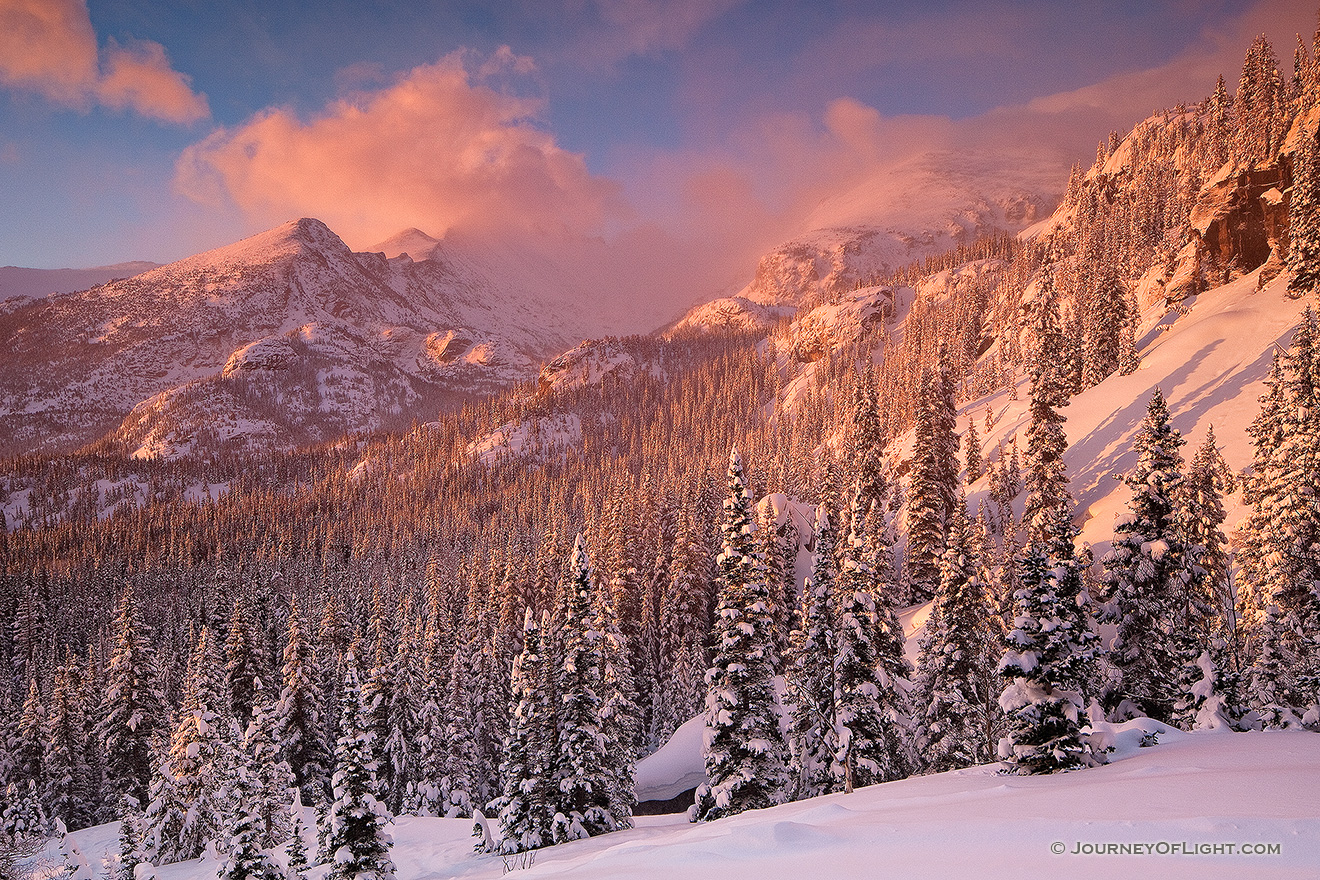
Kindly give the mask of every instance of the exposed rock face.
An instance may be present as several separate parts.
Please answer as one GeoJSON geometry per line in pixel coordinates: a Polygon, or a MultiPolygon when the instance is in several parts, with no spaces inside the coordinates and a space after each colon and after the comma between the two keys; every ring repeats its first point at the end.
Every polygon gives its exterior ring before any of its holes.
{"type": "Polygon", "coordinates": [[[1291,185],[1291,158],[1285,155],[1279,162],[1261,167],[1237,169],[1227,167],[1204,187],[1191,214],[1190,223],[1199,236],[1206,254],[1218,266],[1230,274],[1251,272],[1265,264],[1275,249],[1286,254],[1287,204],[1286,194],[1291,185]],[[1275,193],[1278,197],[1266,199],[1267,193],[1275,193]]]}

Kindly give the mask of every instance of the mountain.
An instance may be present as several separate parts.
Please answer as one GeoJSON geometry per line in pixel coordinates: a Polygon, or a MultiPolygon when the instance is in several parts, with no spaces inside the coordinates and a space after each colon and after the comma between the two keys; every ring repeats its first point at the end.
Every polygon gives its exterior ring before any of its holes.
{"type": "Polygon", "coordinates": [[[0,302],[21,297],[41,297],[53,293],[73,292],[119,279],[129,278],[155,268],[161,264],[143,261],[131,261],[111,265],[80,269],[37,269],[9,266],[0,267],[0,302]]]}
{"type": "Polygon", "coordinates": [[[416,231],[403,233],[373,252],[354,253],[321,221],[303,218],[224,247],[84,291],[11,304],[0,313],[0,357],[8,366],[0,380],[0,451],[61,450],[87,443],[109,433],[112,446],[137,455],[174,455],[238,441],[249,446],[285,448],[350,432],[404,424],[456,395],[484,392],[533,377],[541,359],[578,341],[567,322],[546,321],[547,303],[496,283],[480,265],[416,231]]]}
{"type": "Polygon", "coordinates": [[[804,220],[801,232],[763,255],[750,282],[738,294],[693,307],[672,330],[765,329],[802,307],[807,309],[834,300],[854,289],[875,284],[902,267],[995,233],[1018,233],[1050,215],[1061,194],[1057,168],[1033,159],[1006,161],[1004,156],[972,153],[932,152],[882,167],[855,185],[822,201],[804,220]]]}

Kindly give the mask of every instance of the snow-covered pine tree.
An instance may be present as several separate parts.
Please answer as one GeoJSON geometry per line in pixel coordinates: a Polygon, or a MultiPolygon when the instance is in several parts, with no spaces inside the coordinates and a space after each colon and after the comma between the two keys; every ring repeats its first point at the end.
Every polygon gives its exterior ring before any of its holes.
{"type": "Polygon", "coordinates": [[[120,816],[119,851],[113,863],[113,868],[109,872],[110,880],[134,880],[137,866],[142,860],[140,822],[140,818],[131,801],[123,800],[120,816]]]}
{"type": "Polygon", "coordinates": [[[626,637],[619,626],[618,615],[610,591],[598,590],[594,598],[593,629],[601,635],[600,729],[604,744],[604,771],[609,791],[609,814],[618,828],[632,827],[632,817],[636,802],[634,779],[636,759],[635,743],[639,740],[642,715],[638,707],[626,637]]]}
{"type": "Polygon", "coordinates": [[[82,665],[71,652],[66,652],[64,662],[56,671],[51,691],[45,742],[44,768],[45,772],[44,805],[49,816],[64,822],[69,829],[77,829],[93,824],[92,780],[88,757],[87,724],[82,683],[82,665]]]}
{"type": "Polygon", "coordinates": [[[341,687],[340,735],[335,748],[335,770],[332,781],[333,800],[325,819],[323,861],[331,862],[328,880],[393,880],[396,870],[389,853],[392,842],[384,827],[392,819],[373,793],[376,789],[373,733],[359,678],[354,650],[350,648],[344,663],[344,677],[341,687]]]}
{"type": "Polygon", "coordinates": [[[304,803],[310,805],[322,804],[329,795],[325,780],[330,756],[325,742],[323,725],[324,705],[319,683],[321,676],[315,652],[307,640],[296,598],[291,598],[288,619],[287,639],[283,657],[283,687],[274,711],[277,727],[277,737],[304,803]]]}
{"type": "Polygon", "coordinates": [[[1206,610],[1207,617],[1219,621],[1219,637],[1230,639],[1228,622],[1234,618],[1233,598],[1229,582],[1229,562],[1226,538],[1222,530],[1225,514],[1222,495],[1236,491],[1236,478],[1219,451],[1212,424],[1206,438],[1193,457],[1183,484],[1182,506],[1184,513],[1182,520],[1185,546],[1200,548],[1197,562],[1202,573],[1200,591],[1214,607],[1206,610]]]}
{"type": "Polygon", "coordinates": [[[487,807],[498,816],[501,836],[493,842],[495,852],[510,854],[539,848],[551,842],[552,766],[550,762],[555,747],[553,707],[549,700],[549,671],[546,667],[545,645],[548,616],[539,623],[532,607],[525,610],[523,649],[515,659],[512,674],[512,688],[515,705],[511,713],[501,766],[502,794],[487,807]]]}
{"type": "Polygon", "coordinates": [[[1067,507],[1059,504],[1052,511],[1054,521],[1045,527],[1050,539],[1031,543],[1019,568],[1015,617],[997,670],[1009,680],[998,701],[1008,718],[1008,731],[998,744],[998,755],[1008,768],[1021,775],[1058,772],[1088,765],[1098,760],[1082,733],[1085,683],[1098,641],[1086,613],[1086,593],[1074,547],[1076,530],[1067,507]]]}
{"type": "Polygon", "coordinates": [[[6,788],[0,812],[0,878],[17,877],[16,870],[18,863],[39,853],[45,846],[50,826],[41,804],[35,782],[29,779],[24,785],[11,781],[6,788]]]}
{"type": "MultiPolygon", "coordinates": [[[[263,688],[259,687],[254,692],[253,717],[246,730],[238,763],[247,767],[248,775],[241,804],[236,804],[231,797],[231,809],[253,813],[261,819],[259,843],[262,848],[271,847],[287,838],[291,822],[289,793],[296,783],[277,739],[277,704],[264,702],[263,688]]],[[[230,816],[236,821],[241,816],[235,813],[230,816]]]]}
{"type": "Polygon", "coordinates": [[[1139,460],[1125,480],[1132,493],[1128,514],[1117,521],[1111,551],[1103,557],[1104,580],[1119,632],[1109,656],[1121,674],[1122,694],[1143,714],[1169,724],[1178,696],[1178,672],[1185,658],[1174,634],[1192,624],[1185,596],[1196,575],[1184,542],[1177,501],[1182,482],[1181,434],[1169,424],[1169,413],[1160,389],[1156,388],[1134,443],[1139,460]]]}
{"type": "Polygon", "coordinates": [[[1244,578],[1254,587],[1265,612],[1259,623],[1259,653],[1250,674],[1249,698],[1270,726],[1285,726],[1298,715],[1320,725],[1320,597],[1315,593],[1320,582],[1320,337],[1314,314],[1308,306],[1279,369],[1272,376],[1274,385],[1252,430],[1257,446],[1257,461],[1264,465],[1252,478],[1249,498],[1256,507],[1248,521],[1247,537],[1253,546],[1244,549],[1244,578]],[[1275,439],[1279,444],[1272,448],[1266,445],[1275,439]]]}
{"type": "Polygon", "coordinates": [[[853,496],[848,534],[842,547],[838,584],[830,597],[834,627],[832,670],[834,715],[832,776],[836,787],[849,792],[856,787],[902,778],[913,772],[908,737],[910,721],[906,698],[906,660],[896,663],[876,642],[897,639],[902,630],[895,631],[896,621],[879,619],[882,614],[890,618],[888,609],[877,607],[878,585],[871,561],[875,555],[869,544],[870,514],[877,507],[858,491],[853,496]]]}
{"type": "Polygon", "coordinates": [[[1288,283],[1289,296],[1299,297],[1314,290],[1320,281],[1320,154],[1315,135],[1305,134],[1299,150],[1294,154],[1293,169],[1293,183],[1290,190],[1289,211],[1289,239],[1287,264],[1292,276],[1288,283]]]}
{"type": "Polygon", "coordinates": [[[1047,259],[1039,275],[1036,298],[1032,312],[1033,346],[1030,368],[1031,387],[1030,422],[1027,431],[1028,442],[1026,483],[1027,497],[1022,519],[1027,528],[1028,540],[1049,540],[1044,528],[1052,521],[1051,511],[1058,505],[1071,503],[1067,488],[1068,479],[1063,458],[1067,442],[1062,426],[1064,419],[1056,411],[1068,404],[1071,389],[1061,367],[1058,353],[1063,343],[1063,335],[1059,322],[1058,294],[1054,282],[1052,257],[1047,259]]]}
{"type": "Polygon", "coordinates": [[[18,720],[16,740],[11,751],[14,764],[13,780],[22,783],[32,782],[40,793],[46,789],[45,751],[48,715],[39,683],[35,674],[29,678],[27,691],[18,720]]]}
{"type": "Polygon", "coordinates": [[[373,777],[377,787],[373,794],[387,806],[395,786],[395,768],[386,751],[390,737],[390,710],[397,684],[392,663],[399,649],[399,634],[396,630],[396,619],[400,617],[387,608],[383,590],[378,583],[373,587],[370,617],[367,632],[368,647],[365,658],[367,670],[362,686],[362,695],[366,708],[375,765],[373,777]]]}
{"type": "Polygon", "coordinates": [[[953,395],[953,383],[947,369],[944,346],[942,342],[935,367],[922,372],[914,430],[915,434],[912,475],[908,492],[908,549],[905,576],[911,600],[922,601],[933,595],[940,578],[940,561],[945,548],[947,522],[958,488],[957,438],[953,431],[956,414],[953,395]]]}
{"type": "Polygon", "coordinates": [[[790,647],[785,659],[786,696],[792,707],[788,742],[794,778],[791,796],[795,800],[821,795],[834,790],[834,780],[830,770],[835,749],[835,722],[834,645],[832,602],[836,573],[834,530],[825,503],[817,506],[814,534],[814,550],[812,570],[802,589],[797,616],[797,624],[790,637],[790,647]]]}
{"type": "Polygon", "coordinates": [[[295,812],[292,831],[289,843],[286,848],[287,858],[287,866],[284,876],[284,880],[307,880],[307,870],[309,866],[308,851],[305,841],[305,829],[300,816],[295,812]]]}
{"type": "Polygon", "coordinates": [[[751,503],[737,450],[731,451],[723,532],[723,548],[717,560],[720,588],[714,635],[715,655],[712,669],[707,673],[706,740],[705,759],[708,782],[699,787],[690,815],[694,820],[707,821],[784,802],[788,783],[787,748],[779,723],[778,701],[774,686],[772,614],[756,550],[751,503]]]}
{"type": "Polygon", "coordinates": [[[120,601],[114,625],[115,641],[106,676],[105,689],[95,734],[103,749],[104,759],[103,791],[130,795],[140,807],[146,805],[148,788],[153,772],[151,740],[163,730],[166,721],[150,627],[141,618],[132,585],[126,587],[120,601]]]}
{"type": "Polygon", "coordinates": [[[996,744],[990,740],[993,727],[993,709],[998,689],[993,686],[994,652],[987,587],[983,581],[969,518],[961,504],[954,508],[949,531],[948,546],[943,560],[941,581],[922,642],[919,672],[920,745],[927,769],[934,773],[989,761],[996,744]]]}
{"type": "Polygon", "coordinates": [[[183,701],[169,744],[152,780],[151,797],[144,819],[144,847],[155,864],[168,864],[201,856],[208,843],[220,841],[229,807],[224,783],[237,763],[235,739],[237,734],[227,711],[229,703],[219,648],[209,627],[202,627],[190,657],[183,701]]]}
{"type": "Polygon", "coordinates": [[[555,790],[552,836],[556,843],[602,834],[620,828],[619,817],[612,815],[605,737],[602,728],[602,634],[597,628],[593,613],[596,589],[582,534],[577,535],[561,596],[558,624],[563,656],[556,671],[558,745],[554,762],[555,790]]]}
{"type": "Polygon", "coordinates": [[[256,767],[240,761],[235,768],[229,785],[234,810],[228,823],[229,835],[225,850],[228,855],[217,872],[218,880],[284,880],[282,874],[264,851],[264,829],[266,822],[260,811],[263,785],[256,777],[256,767]]]}
{"type": "Polygon", "coordinates": [[[268,673],[269,662],[257,626],[255,603],[245,595],[235,601],[229,621],[225,651],[225,681],[230,703],[228,712],[242,731],[251,720],[254,706],[254,693],[268,673]]]}
{"type": "Polygon", "coordinates": [[[981,441],[975,425],[975,419],[969,419],[968,428],[964,435],[963,445],[964,449],[964,459],[966,471],[966,482],[969,486],[982,476],[984,464],[981,454],[981,441]]]}

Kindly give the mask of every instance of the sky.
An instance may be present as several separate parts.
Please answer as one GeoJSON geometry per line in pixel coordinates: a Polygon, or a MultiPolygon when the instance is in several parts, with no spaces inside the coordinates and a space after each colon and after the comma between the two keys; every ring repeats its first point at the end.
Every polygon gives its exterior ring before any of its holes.
{"type": "Polygon", "coordinates": [[[1251,37],[1267,32],[1288,70],[1297,31],[1309,37],[1316,25],[1315,0],[1148,0],[1144,2],[767,0],[508,0],[497,2],[214,0],[0,0],[0,263],[43,268],[91,266],[140,259],[164,262],[221,245],[301,215],[320,217],[355,249],[368,247],[409,226],[430,233],[558,242],[566,252],[588,240],[624,271],[694,287],[719,287],[768,247],[798,232],[821,200],[928,151],[1000,156],[1058,173],[1060,190],[1072,162],[1092,158],[1096,141],[1160,108],[1206,96],[1221,73],[1232,88],[1251,37]]]}

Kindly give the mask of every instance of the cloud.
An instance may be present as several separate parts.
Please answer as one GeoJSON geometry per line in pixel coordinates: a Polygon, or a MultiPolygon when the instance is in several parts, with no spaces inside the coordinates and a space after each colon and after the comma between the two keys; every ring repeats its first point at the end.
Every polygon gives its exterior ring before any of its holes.
{"type": "MultiPolygon", "coordinates": [[[[384,88],[345,95],[308,120],[285,108],[266,109],[235,128],[221,129],[186,149],[176,165],[176,188],[193,199],[213,202],[230,200],[250,215],[275,223],[296,214],[318,216],[359,247],[412,225],[438,235],[452,229],[591,234],[621,210],[617,184],[592,176],[581,156],[564,150],[536,122],[543,108],[541,101],[496,90],[471,77],[463,61],[470,53],[456,53],[434,64],[415,67],[384,88]]],[[[526,62],[503,51],[494,58],[513,71],[526,70],[526,62]]],[[[487,61],[480,76],[496,74],[487,61]]]]}
{"type": "Polygon", "coordinates": [[[192,92],[189,77],[172,69],[163,47],[147,40],[123,47],[112,42],[100,51],[84,0],[0,0],[0,86],[36,92],[61,105],[82,109],[98,104],[168,122],[191,123],[210,116],[205,96],[192,92]]]}

